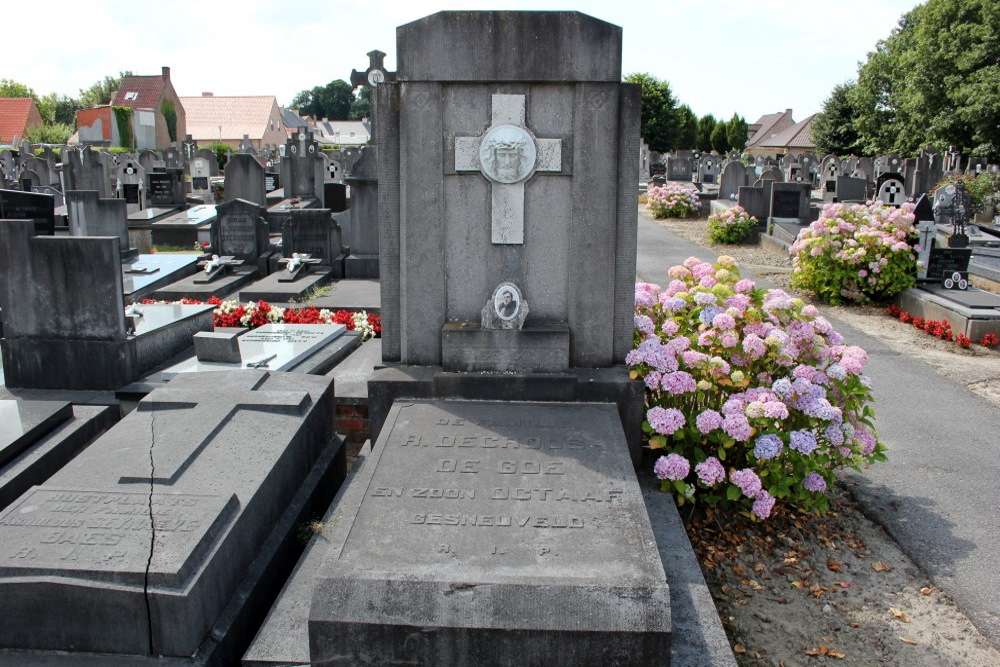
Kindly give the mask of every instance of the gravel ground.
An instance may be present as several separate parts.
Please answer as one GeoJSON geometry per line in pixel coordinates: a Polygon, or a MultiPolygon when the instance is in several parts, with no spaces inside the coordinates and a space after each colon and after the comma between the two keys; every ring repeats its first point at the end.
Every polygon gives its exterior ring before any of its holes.
{"type": "MultiPolygon", "coordinates": [[[[688,531],[739,663],[748,666],[785,666],[817,664],[928,666],[973,666],[1000,665],[1000,652],[983,637],[945,592],[936,590],[883,529],[862,515],[844,483],[831,490],[831,510],[824,518],[784,510],[765,522],[752,522],[746,515],[682,511],[688,531]]],[[[886,315],[882,308],[819,306],[822,310],[879,338],[898,351],[916,357],[1000,406],[1000,353],[975,345],[969,351],[939,340],[886,315]]],[[[702,259],[714,260],[711,254],[733,256],[742,268],[789,292],[790,259],[755,246],[716,246],[707,242],[706,220],[667,220],[655,221],[680,236],[709,249],[702,259]]]]}

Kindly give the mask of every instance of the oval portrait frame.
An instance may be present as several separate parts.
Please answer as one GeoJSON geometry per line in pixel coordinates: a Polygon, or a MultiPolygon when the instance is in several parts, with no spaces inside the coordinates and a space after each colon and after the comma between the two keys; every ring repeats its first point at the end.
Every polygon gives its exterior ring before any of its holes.
{"type": "Polygon", "coordinates": [[[516,319],[521,309],[523,298],[519,288],[514,284],[510,282],[502,282],[495,290],[493,294],[492,299],[494,314],[501,320],[507,322],[516,319]],[[502,297],[506,292],[510,292],[512,296],[512,301],[514,305],[513,311],[505,315],[502,297]]]}

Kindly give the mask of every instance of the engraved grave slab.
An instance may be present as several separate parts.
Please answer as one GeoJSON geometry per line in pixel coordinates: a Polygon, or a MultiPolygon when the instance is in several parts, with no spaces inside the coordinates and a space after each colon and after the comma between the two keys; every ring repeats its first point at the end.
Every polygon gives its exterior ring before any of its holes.
{"type": "Polygon", "coordinates": [[[345,325],[305,324],[268,324],[240,336],[238,340],[241,361],[236,363],[208,362],[193,358],[164,371],[164,375],[170,377],[178,373],[232,370],[244,367],[252,368],[257,367],[280,371],[291,369],[304,359],[324,346],[340,337],[347,330],[345,325]]]}
{"type": "MultiPolygon", "coordinates": [[[[207,376],[192,374],[175,378],[168,388],[154,391],[130,414],[39,487],[33,487],[0,514],[0,646],[10,649],[188,657],[198,650],[229,604],[240,615],[237,588],[255,580],[255,567],[270,567],[268,537],[284,521],[283,514],[296,498],[296,491],[331,445],[333,389],[329,378],[250,371],[207,376]]],[[[225,645],[224,631],[215,640],[225,645]]]]}
{"type": "Polygon", "coordinates": [[[671,624],[668,587],[615,406],[606,404],[396,401],[369,459],[335,508],[327,554],[313,594],[309,626],[311,661],[324,664],[655,664],[669,654],[671,624]]]}

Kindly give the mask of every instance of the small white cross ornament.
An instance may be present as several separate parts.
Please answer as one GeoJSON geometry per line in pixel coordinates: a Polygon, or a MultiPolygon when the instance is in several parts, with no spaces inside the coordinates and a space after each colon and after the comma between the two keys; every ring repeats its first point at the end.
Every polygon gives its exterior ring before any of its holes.
{"type": "Polygon", "coordinates": [[[524,184],[536,171],[561,172],[561,139],[536,138],[525,124],[525,95],[494,94],[492,98],[491,126],[479,137],[455,137],[455,171],[480,171],[492,184],[492,244],[524,244],[524,184]]]}

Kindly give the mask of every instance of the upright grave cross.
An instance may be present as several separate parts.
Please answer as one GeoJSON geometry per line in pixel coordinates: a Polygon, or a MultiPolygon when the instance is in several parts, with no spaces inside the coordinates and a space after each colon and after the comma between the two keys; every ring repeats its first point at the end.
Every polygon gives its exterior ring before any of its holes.
{"type": "Polygon", "coordinates": [[[172,486],[204,449],[223,431],[238,412],[245,410],[277,414],[304,415],[312,401],[307,391],[262,391],[258,389],[267,379],[268,374],[246,373],[246,390],[220,395],[215,391],[193,398],[192,390],[160,389],[139,403],[137,410],[141,413],[149,413],[150,430],[154,438],[151,456],[152,469],[151,474],[123,475],[118,482],[125,484],[134,483],[172,486]],[[158,413],[177,410],[188,410],[183,417],[174,414],[157,418],[158,413]],[[163,446],[158,449],[157,442],[162,442],[163,446]]]}
{"type": "Polygon", "coordinates": [[[491,125],[480,137],[455,137],[455,171],[480,171],[492,184],[492,244],[524,244],[524,184],[536,171],[561,172],[561,139],[536,138],[525,125],[525,95],[494,94],[492,98],[491,125]]]}

